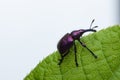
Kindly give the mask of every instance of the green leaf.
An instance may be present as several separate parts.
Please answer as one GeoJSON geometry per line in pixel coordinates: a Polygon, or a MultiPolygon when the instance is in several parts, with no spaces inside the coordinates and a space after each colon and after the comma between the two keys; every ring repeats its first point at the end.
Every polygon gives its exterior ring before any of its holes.
{"type": "Polygon", "coordinates": [[[77,68],[75,64],[75,59],[74,50],[72,46],[69,53],[65,58],[60,66],[58,65],[60,57],[60,55],[57,51],[53,53],[47,57],[34,68],[24,79],[25,80],[120,80],[120,25],[116,25],[105,29],[104,29],[100,31],[81,38],[82,42],[84,42],[90,50],[91,50],[99,57],[96,59],[94,58],[89,51],[81,46],[78,41],[76,41],[77,49],[77,60],[79,65],[77,68]]]}

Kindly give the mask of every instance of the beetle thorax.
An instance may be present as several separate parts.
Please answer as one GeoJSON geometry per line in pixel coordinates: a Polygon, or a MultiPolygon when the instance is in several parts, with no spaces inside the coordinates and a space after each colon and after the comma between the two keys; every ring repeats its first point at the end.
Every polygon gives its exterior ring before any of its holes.
{"type": "Polygon", "coordinates": [[[72,36],[74,40],[75,38],[75,40],[80,38],[84,32],[84,30],[80,29],[81,30],[76,30],[71,32],[71,36],[72,36]]]}

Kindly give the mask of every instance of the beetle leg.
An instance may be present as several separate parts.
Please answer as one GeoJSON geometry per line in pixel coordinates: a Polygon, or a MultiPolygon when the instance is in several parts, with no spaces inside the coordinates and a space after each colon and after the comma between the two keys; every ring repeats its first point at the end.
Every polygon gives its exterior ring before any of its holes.
{"type": "Polygon", "coordinates": [[[74,41],[74,46],[75,58],[76,66],[78,67],[77,57],[76,50],[76,46],[74,41]]]}
{"type": "Polygon", "coordinates": [[[57,64],[60,65],[61,64],[64,58],[62,55],[60,60],[58,61],[61,61],[57,64]]]}
{"type": "Polygon", "coordinates": [[[69,52],[69,50],[63,55],[61,55],[61,58],[59,63],[57,64],[60,65],[61,64],[64,58],[69,52]]]}
{"type": "Polygon", "coordinates": [[[78,40],[82,46],[86,48],[96,59],[98,57],[87,47],[84,43],[79,40],[81,39],[78,39],[78,40]]]}

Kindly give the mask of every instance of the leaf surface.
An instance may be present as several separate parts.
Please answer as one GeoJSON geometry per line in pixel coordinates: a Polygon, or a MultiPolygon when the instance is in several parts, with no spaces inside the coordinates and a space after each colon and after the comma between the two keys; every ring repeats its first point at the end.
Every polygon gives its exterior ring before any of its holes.
{"type": "Polygon", "coordinates": [[[77,60],[79,65],[80,66],[76,67],[75,62],[74,48],[72,46],[69,53],[64,59],[61,65],[60,66],[58,65],[60,57],[60,53],[59,55],[58,51],[54,52],[50,55],[48,56],[37,65],[24,79],[25,80],[120,80],[120,25],[116,25],[105,29],[101,30],[95,33],[90,34],[81,38],[81,41],[85,43],[89,49],[93,51],[98,57],[97,59],[94,58],[89,51],[80,45],[78,41],[76,41],[77,51],[77,60]]]}

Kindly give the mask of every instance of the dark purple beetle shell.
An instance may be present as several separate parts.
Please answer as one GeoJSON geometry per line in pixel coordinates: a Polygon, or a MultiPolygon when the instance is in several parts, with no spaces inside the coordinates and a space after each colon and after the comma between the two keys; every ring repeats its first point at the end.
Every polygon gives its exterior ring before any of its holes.
{"type": "Polygon", "coordinates": [[[65,55],[65,54],[70,48],[73,44],[74,39],[72,38],[71,34],[68,33],[66,34],[62,37],[62,40],[61,38],[57,45],[57,47],[59,51],[61,54],[61,55],[65,55]]]}
{"type": "Polygon", "coordinates": [[[75,30],[71,32],[71,36],[72,36],[74,40],[78,40],[83,34],[86,30],[82,29],[78,30],[75,30]]]}
{"type": "Polygon", "coordinates": [[[98,57],[88,48],[87,47],[84,43],[80,41],[81,36],[82,38],[83,33],[91,31],[91,32],[95,32],[97,31],[93,29],[97,27],[98,26],[93,26],[95,27],[91,28],[93,22],[94,22],[94,18],[93,21],[92,20],[91,24],[89,29],[83,29],[75,30],[70,33],[65,34],[60,40],[57,45],[57,48],[61,56],[60,62],[58,64],[60,65],[62,62],[65,56],[69,53],[69,49],[74,45],[75,58],[76,66],[78,66],[77,57],[76,53],[76,49],[75,40],[78,40],[80,44],[84,47],[89,51],[90,51],[91,54],[96,58],[98,57]]]}

